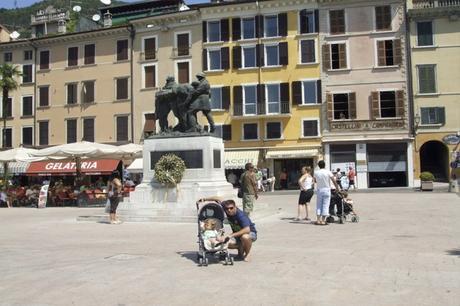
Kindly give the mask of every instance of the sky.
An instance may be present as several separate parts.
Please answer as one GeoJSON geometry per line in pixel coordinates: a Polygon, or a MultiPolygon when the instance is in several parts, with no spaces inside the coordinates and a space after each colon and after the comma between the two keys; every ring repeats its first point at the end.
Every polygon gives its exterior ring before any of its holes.
{"type": "MultiPolygon", "coordinates": [[[[15,7],[15,0],[0,0],[0,8],[5,8],[10,9],[15,7]]],[[[41,0],[17,0],[17,6],[20,7],[26,7],[38,2],[41,2],[41,0]]],[[[204,0],[186,0],[185,2],[190,4],[204,2],[208,2],[204,0]]],[[[122,1],[129,2],[136,2],[140,0],[124,0],[122,1]]],[[[79,1],[84,3],[84,0],[79,0],[79,1]]]]}

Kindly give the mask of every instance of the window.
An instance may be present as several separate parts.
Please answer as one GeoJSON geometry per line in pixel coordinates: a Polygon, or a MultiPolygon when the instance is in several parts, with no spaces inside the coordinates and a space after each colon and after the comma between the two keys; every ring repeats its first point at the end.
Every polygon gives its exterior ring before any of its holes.
{"type": "Polygon", "coordinates": [[[32,83],[33,81],[33,65],[23,65],[22,72],[22,82],[25,83],[32,83]]]}
{"type": "Polygon", "coordinates": [[[333,119],[335,120],[339,120],[350,119],[349,104],[349,94],[347,93],[340,93],[338,94],[333,94],[333,119]]]}
{"type": "Polygon", "coordinates": [[[95,129],[94,122],[94,118],[84,118],[83,121],[83,141],[95,142],[94,141],[94,133],[95,129]]]}
{"type": "Polygon", "coordinates": [[[323,65],[325,69],[329,69],[333,70],[340,69],[347,69],[347,62],[346,43],[337,43],[335,44],[331,44],[327,45],[327,44],[323,46],[323,65]]]}
{"type": "Polygon", "coordinates": [[[266,139],[280,139],[281,137],[281,122],[268,122],[266,125],[266,139]]]}
{"type": "Polygon", "coordinates": [[[178,62],[177,64],[178,82],[180,84],[190,83],[190,79],[189,74],[190,76],[189,62],[178,62]]]}
{"type": "Polygon", "coordinates": [[[436,65],[419,65],[418,67],[417,65],[418,71],[418,75],[419,93],[423,94],[432,93],[436,93],[437,89],[436,88],[436,77],[435,73],[436,65]]]}
{"type": "Polygon", "coordinates": [[[49,106],[49,90],[50,90],[49,86],[43,86],[38,88],[38,92],[39,102],[38,106],[40,107],[49,106]]]}
{"type": "Polygon", "coordinates": [[[189,33],[181,33],[176,35],[177,46],[177,55],[180,56],[185,56],[189,55],[190,41],[189,33]]]}
{"type": "Polygon", "coordinates": [[[85,103],[94,103],[95,101],[95,81],[84,81],[82,87],[82,102],[85,103]]]}
{"type": "Polygon", "coordinates": [[[67,104],[70,105],[76,104],[78,100],[77,101],[77,96],[78,84],[76,83],[71,83],[67,84],[67,104]]]}
{"type": "Polygon", "coordinates": [[[143,41],[144,55],[144,59],[147,60],[152,60],[156,59],[156,45],[157,45],[155,37],[151,37],[149,38],[145,38],[143,41]]]}
{"type": "Polygon", "coordinates": [[[151,88],[156,87],[156,65],[146,65],[143,67],[144,81],[143,88],[151,88]]]}
{"type": "Polygon", "coordinates": [[[87,65],[94,64],[95,62],[95,44],[89,44],[84,46],[84,64],[87,65]]]}
{"type": "Polygon", "coordinates": [[[22,130],[22,144],[25,145],[33,145],[33,127],[23,127],[22,130]]]}
{"type": "Polygon", "coordinates": [[[315,104],[320,102],[318,102],[317,89],[317,81],[304,81],[302,82],[302,86],[303,96],[302,94],[303,100],[303,104],[307,105],[310,104],[315,104]]]}
{"type": "Polygon", "coordinates": [[[397,40],[381,40],[377,41],[377,57],[378,63],[377,61],[378,66],[388,66],[399,65],[402,59],[401,48],[401,42],[398,38],[397,40]]]}
{"type": "Polygon", "coordinates": [[[272,15],[270,16],[264,16],[264,28],[265,32],[264,33],[264,37],[276,37],[279,35],[278,32],[278,16],[276,15],[272,15]]]}
{"type": "Polygon", "coordinates": [[[279,113],[280,111],[280,85],[278,84],[267,84],[266,86],[265,84],[266,92],[266,100],[268,112],[268,114],[279,113]]]}
{"type": "Polygon", "coordinates": [[[256,123],[250,123],[248,124],[243,124],[243,140],[257,140],[258,138],[258,124],[256,123]]]}
{"type": "Polygon", "coordinates": [[[12,146],[12,128],[5,128],[3,129],[4,137],[3,136],[2,139],[3,148],[11,148],[12,146]],[[4,143],[3,141],[4,139],[4,143]]]}
{"type": "Polygon", "coordinates": [[[118,40],[117,43],[117,61],[121,61],[129,59],[128,58],[128,40],[126,39],[122,40],[118,40]]]}
{"type": "Polygon", "coordinates": [[[302,123],[302,137],[315,137],[319,136],[318,124],[318,120],[303,120],[302,123]]]}
{"type": "Polygon", "coordinates": [[[5,52],[4,55],[4,61],[5,63],[10,62],[12,62],[13,58],[13,56],[12,52],[5,52]]]}
{"type": "Polygon", "coordinates": [[[75,119],[67,119],[66,122],[67,126],[66,129],[67,143],[73,143],[77,142],[77,120],[75,119]]]}
{"type": "Polygon", "coordinates": [[[32,60],[33,58],[33,51],[31,50],[25,50],[24,53],[24,59],[25,61],[32,60]]]}
{"type": "Polygon", "coordinates": [[[254,16],[249,18],[242,18],[241,22],[242,28],[242,39],[252,39],[256,37],[255,20],[254,16]]]}
{"type": "Polygon", "coordinates": [[[3,112],[5,113],[3,113],[4,117],[9,118],[13,117],[12,112],[13,102],[11,97],[10,97],[8,98],[7,98],[5,110],[4,108],[3,112]]]}
{"type": "Polygon", "coordinates": [[[396,96],[395,91],[381,91],[380,94],[380,117],[383,118],[392,118],[397,117],[396,112],[396,96]]]}
{"type": "Polygon", "coordinates": [[[146,113],[144,114],[144,118],[143,137],[145,138],[155,133],[156,127],[156,118],[155,113],[146,113]]]}
{"type": "Polygon", "coordinates": [[[301,54],[300,62],[303,63],[316,63],[315,40],[311,39],[308,40],[300,40],[300,56],[301,54]]]}
{"type": "Polygon", "coordinates": [[[244,111],[244,115],[253,115],[257,114],[257,106],[256,108],[257,100],[257,86],[255,85],[252,85],[248,86],[243,86],[243,97],[244,111]]]}
{"type": "Polygon", "coordinates": [[[309,11],[305,9],[299,12],[299,33],[303,34],[308,33],[314,33],[318,31],[316,27],[316,16],[315,11],[309,11]]]}
{"type": "Polygon", "coordinates": [[[333,10],[329,11],[329,18],[330,34],[344,34],[345,32],[345,17],[344,10],[333,10]]]}
{"type": "Polygon", "coordinates": [[[426,21],[422,22],[417,22],[417,45],[420,46],[433,46],[433,33],[432,22],[430,21],[426,21]]]}
{"type": "Polygon", "coordinates": [[[211,103],[211,108],[214,109],[223,109],[222,104],[222,88],[220,87],[214,87],[210,89],[211,103]]]}
{"type": "Polygon", "coordinates": [[[40,70],[44,70],[49,69],[50,52],[47,50],[43,51],[40,51],[40,70]]]}
{"type": "Polygon", "coordinates": [[[31,96],[25,96],[23,97],[22,98],[22,116],[32,116],[33,114],[33,97],[31,96]]]}
{"type": "Polygon", "coordinates": [[[392,20],[391,11],[391,7],[392,6],[389,5],[385,6],[379,6],[375,7],[375,27],[377,31],[385,31],[390,30],[392,29],[391,24],[392,20]]]}
{"type": "Polygon", "coordinates": [[[47,121],[40,121],[39,124],[39,145],[41,146],[45,146],[49,144],[49,122],[47,121]]]}
{"type": "Polygon", "coordinates": [[[312,105],[322,103],[321,80],[304,80],[300,81],[292,81],[292,103],[299,105],[312,105]]]}
{"type": "Polygon", "coordinates": [[[116,100],[124,100],[128,99],[128,78],[119,78],[121,79],[116,79],[116,100]]]}
{"type": "Polygon", "coordinates": [[[224,70],[229,69],[230,60],[229,47],[222,47],[224,48],[219,48],[203,49],[203,70],[224,70]]]}
{"type": "Polygon", "coordinates": [[[208,51],[209,61],[209,65],[208,69],[211,70],[221,70],[221,49],[213,49],[215,50],[210,50],[208,51]]]}
{"type": "Polygon", "coordinates": [[[67,66],[70,67],[77,66],[78,64],[78,47],[72,47],[68,48],[68,61],[67,66]]]}
{"type": "Polygon", "coordinates": [[[220,28],[221,30],[221,25],[220,21],[208,21],[207,24],[207,30],[208,34],[207,41],[210,42],[221,41],[221,35],[220,28]]]}
{"type": "Polygon", "coordinates": [[[116,141],[119,142],[124,141],[128,141],[128,116],[117,116],[116,119],[116,141]]]}
{"type": "Polygon", "coordinates": [[[244,68],[250,68],[257,67],[256,56],[256,46],[242,46],[242,52],[243,56],[242,65],[244,68]]]}
{"type": "Polygon", "coordinates": [[[445,108],[443,107],[422,107],[421,110],[421,125],[445,124],[445,108]]]}
{"type": "Polygon", "coordinates": [[[279,52],[278,45],[265,45],[265,66],[278,66],[279,64],[279,52]]]}

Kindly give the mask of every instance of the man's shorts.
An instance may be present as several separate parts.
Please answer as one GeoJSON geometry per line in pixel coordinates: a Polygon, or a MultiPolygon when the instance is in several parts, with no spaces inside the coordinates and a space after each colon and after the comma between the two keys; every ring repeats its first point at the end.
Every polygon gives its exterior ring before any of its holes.
{"type": "MultiPolygon", "coordinates": [[[[253,243],[254,242],[257,240],[257,233],[253,232],[250,232],[249,235],[253,243]]],[[[234,238],[236,243],[236,244],[240,244],[241,242],[241,241],[240,237],[236,237],[234,238]]]]}
{"type": "Polygon", "coordinates": [[[243,193],[242,203],[243,201],[243,211],[247,213],[248,214],[252,212],[253,210],[254,205],[255,197],[254,195],[245,193],[244,195],[243,193]]]}

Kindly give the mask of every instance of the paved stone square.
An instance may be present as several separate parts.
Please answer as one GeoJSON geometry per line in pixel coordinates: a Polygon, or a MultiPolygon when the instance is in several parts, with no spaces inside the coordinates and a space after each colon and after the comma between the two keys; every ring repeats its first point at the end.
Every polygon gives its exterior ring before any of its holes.
{"type": "Polygon", "coordinates": [[[291,218],[296,215],[297,193],[268,193],[261,196],[258,203],[267,203],[266,216],[255,221],[260,236],[254,247],[252,263],[236,262],[234,266],[224,266],[216,262],[206,267],[198,267],[194,262],[197,249],[196,224],[178,223],[126,223],[118,225],[90,222],[77,222],[76,217],[83,214],[99,213],[104,209],[50,208],[40,210],[28,208],[0,209],[0,305],[126,305],[410,305],[460,305],[460,197],[451,193],[399,192],[352,193],[361,222],[323,226],[293,222],[291,218]]]}

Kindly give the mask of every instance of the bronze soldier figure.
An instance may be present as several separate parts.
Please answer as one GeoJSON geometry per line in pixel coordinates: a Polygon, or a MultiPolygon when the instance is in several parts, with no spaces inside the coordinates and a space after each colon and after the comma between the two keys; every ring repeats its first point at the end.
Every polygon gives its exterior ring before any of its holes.
{"type": "Polygon", "coordinates": [[[209,98],[210,91],[210,87],[209,83],[206,79],[204,73],[201,72],[196,75],[198,82],[193,82],[192,85],[194,88],[190,93],[187,99],[188,108],[187,113],[188,124],[188,128],[187,132],[194,132],[201,131],[201,126],[197,122],[196,113],[201,110],[206,117],[210,127],[210,132],[213,133],[215,129],[215,126],[213,118],[211,114],[211,106],[209,98]]]}

